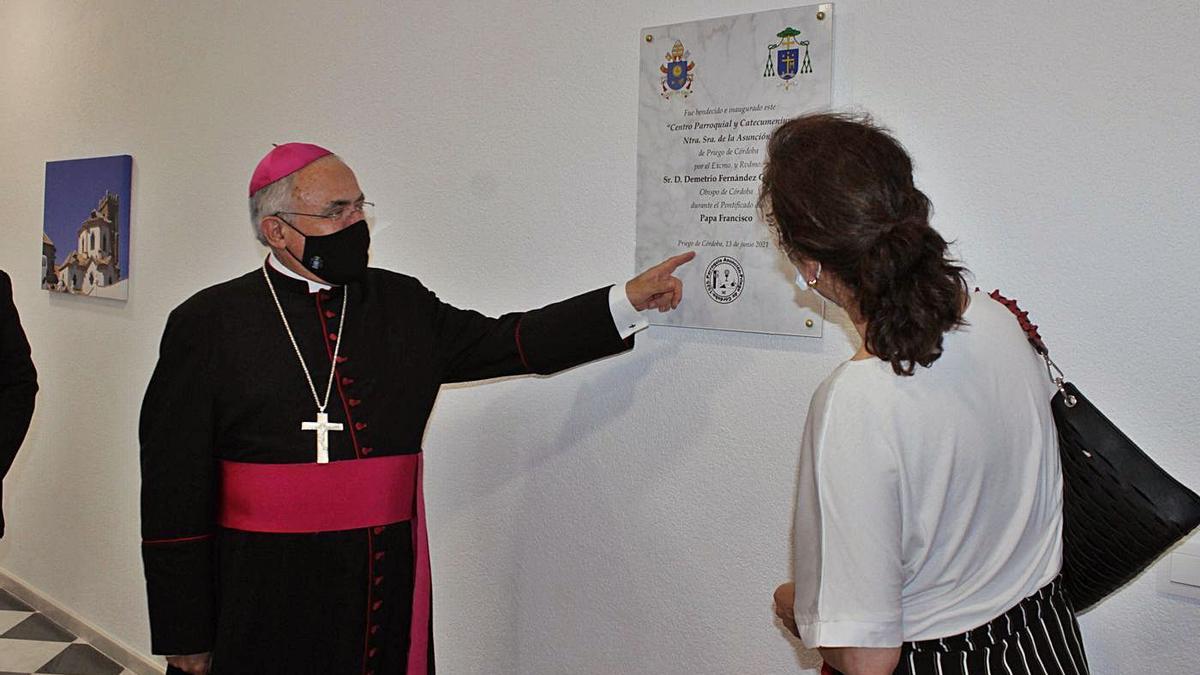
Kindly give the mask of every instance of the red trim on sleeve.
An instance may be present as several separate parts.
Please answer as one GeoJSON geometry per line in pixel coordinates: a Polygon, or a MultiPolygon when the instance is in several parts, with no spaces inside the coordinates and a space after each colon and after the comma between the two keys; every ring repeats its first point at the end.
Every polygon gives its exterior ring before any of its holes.
{"type": "Polygon", "coordinates": [[[523,316],[518,319],[515,330],[515,339],[519,357],[523,366],[529,371],[532,371],[524,352],[521,340],[521,329],[523,318],[523,316]]]}
{"type": "Polygon", "coordinates": [[[204,540],[212,538],[215,535],[209,534],[196,536],[171,539],[149,540],[143,540],[143,545],[169,544],[174,543],[180,543],[204,540]]]}

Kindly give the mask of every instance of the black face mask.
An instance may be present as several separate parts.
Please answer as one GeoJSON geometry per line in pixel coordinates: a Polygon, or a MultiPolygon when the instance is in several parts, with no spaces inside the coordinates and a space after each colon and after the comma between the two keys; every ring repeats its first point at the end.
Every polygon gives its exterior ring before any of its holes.
{"type": "Polygon", "coordinates": [[[337,232],[324,236],[306,235],[286,220],[279,218],[305,238],[302,256],[298,257],[285,247],[289,254],[310,271],[323,280],[334,285],[342,285],[354,281],[360,281],[365,275],[368,263],[368,252],[370,244],[370,234],[366,220],[360,220],[337,232]]]}

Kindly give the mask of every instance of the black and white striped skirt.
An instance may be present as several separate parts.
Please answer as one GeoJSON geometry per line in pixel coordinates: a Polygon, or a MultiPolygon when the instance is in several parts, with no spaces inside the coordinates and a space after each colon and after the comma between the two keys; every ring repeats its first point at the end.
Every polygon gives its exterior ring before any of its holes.
{"type": "Polygon", "coordinates": [[[1088,675],[1089,671],[1074,610],[1059,577],[994,620],[980,627],[955,636],[938,639],[905,643],[896,675],[1088,675]]]}
{"type": "Polygon", "coordinates": [[[1059,577],[989,623],[961,634],[945,638],[903,643],[900,662],[893,675],[1089,675],[1089,670],[1073,608],[1059,577]]]}

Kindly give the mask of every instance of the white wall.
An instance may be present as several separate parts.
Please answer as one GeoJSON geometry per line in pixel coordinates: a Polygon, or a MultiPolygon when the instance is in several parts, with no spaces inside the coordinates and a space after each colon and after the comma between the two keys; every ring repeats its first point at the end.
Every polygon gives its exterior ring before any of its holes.
{"type": "MultiPolygon", "coordinates": [[[[0,170],[7,202],[0,224],[0,266],[11,273],[43,383],[33,430],[4,487],[10,529],[0,548],[2,566],[132,645],[148,649],[138,543],[136,418],[166,313],[195,290],[249,270],[262,258],[246,224],[244,192],[252,166],[274,141],[307,140],[331,146],[349,162],[379,209],[373,263],[415,274],[448,300],[492,312],[538,304],[633,273],[638,28],[781,6],[768,1],[590,2],[53,2],[10,0],[0,5],[0,170]],[[121,303],[49,295],[35,282],[45,160],[122,153],[134,155],[131,299],[121,303]],[[86,378],[119,394],[82,407],[86,378]]],[[[813,659],[796,651],[772,621],[769,592],[788,574],[790,511],[798,438],[808,398],[819,380],[856,346],[834,320],[821,341],[659,328],[642,335],[635,353],[547,380],[525,379],[445,391],[427,437],[439,659],[447,673],[783,673],[813,659]]],[[[1032,309],[1062,366],[1108,414],[1178,477],[1200,487],[1194,327],[1200,239],[1195,202],[1200,101],[1200,11],[1194,0],[1021,2],[844,0],[837,5],[838,101],[871,110],[907,143],[945,231],[986,288],[1000,286],[1032,309]]],[[[1159,595],[1150,573],[1082,621],[1095,673],[1194,673],[1200,603],[1159,595]]]]}

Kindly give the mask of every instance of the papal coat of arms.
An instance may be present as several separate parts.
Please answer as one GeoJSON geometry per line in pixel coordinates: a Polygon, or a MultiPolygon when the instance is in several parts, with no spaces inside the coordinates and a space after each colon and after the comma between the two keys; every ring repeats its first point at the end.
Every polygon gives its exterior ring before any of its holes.
{"type": "Polygon", "coordinates": [[[693,71],[696,65],[694,61],[690,61],[690,52],[685,49],[681,41],[676,40],[670,52],[665,55],[666,62],[660,66],[661,77],[661,95],[669,100],[676,94],[680,94],[684,97],[690,96],[694,75],[693,71]]]}
{"type": "Polygon", "coordinates": [[[809,41],[796,39],[802,33],[790,26],[776,35],[780,42],[768,45],[768,55],[764,71],[763,77],[779,77],[785,90],[789,89],[795,83],[794,79],[798,74],[812,73],[812,66],[809,54],[809,41]],[[800,55],[800,47],[804,48],[803,58],[800,55]]]}

